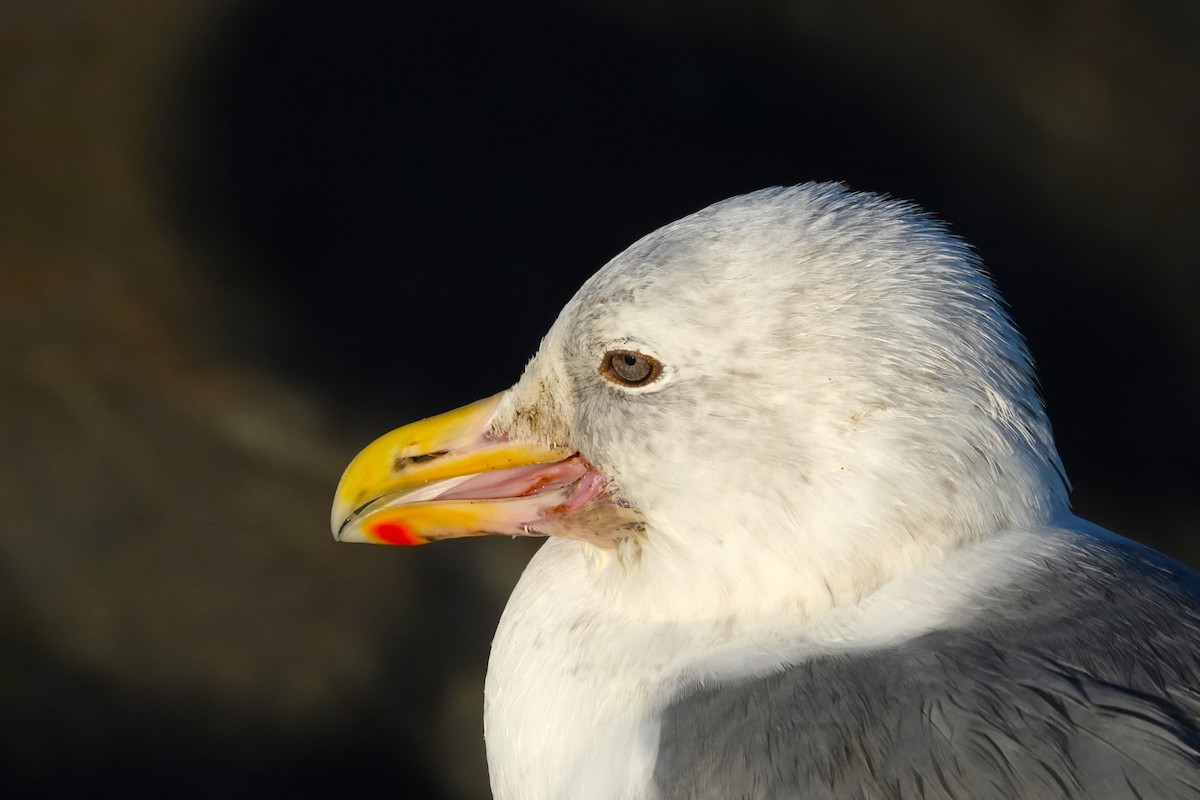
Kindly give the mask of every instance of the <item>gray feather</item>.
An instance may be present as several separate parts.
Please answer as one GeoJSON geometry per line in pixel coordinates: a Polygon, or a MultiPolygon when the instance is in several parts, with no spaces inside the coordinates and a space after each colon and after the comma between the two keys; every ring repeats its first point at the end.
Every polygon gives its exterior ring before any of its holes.
{"type": "Polygon", "coordinates": [[[1085,536],[1057,560],[1039,565],[1021,584],[1008,587],[967,626],[930,633],[901,645],[872,651],[816,658],[774,674],[739,683],[699,688],[682,694],[665,710],[655,780],[663,798],[846,799],[887,798],[893,800],[968,798],[979,800],[1200,798],[1200,576],[1167,558],[1116,537],[1085,536]]]}

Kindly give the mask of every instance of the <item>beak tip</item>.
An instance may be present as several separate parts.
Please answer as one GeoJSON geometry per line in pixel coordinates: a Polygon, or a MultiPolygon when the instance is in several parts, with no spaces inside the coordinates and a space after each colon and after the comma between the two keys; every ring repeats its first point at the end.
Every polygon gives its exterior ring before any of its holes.
{"type": "Polygon", "coordinates": [[[348,519],[344,522],[335,528],[333,534],[335,541],[342,543],[372,543],[373,541],[366,534],[361,525],[355,523],[348,519]]]}
{"type": "Polygon", "coordinates": [[[426,544],[429,540],[408,526],[394,521],[374,522],[367,527],[359,520],[351,517],[335,528],[334,535],[335,540],[341,543],[358,543],[414,546],[426,544]]]}
{"type": "Polygon", "coordinates": [[[341,503],[335,503],[330,516],[330,526],[333,537],[336,541],[341,541],[343,532],[350,523],[351,514],[348,509],[341,503]]]}

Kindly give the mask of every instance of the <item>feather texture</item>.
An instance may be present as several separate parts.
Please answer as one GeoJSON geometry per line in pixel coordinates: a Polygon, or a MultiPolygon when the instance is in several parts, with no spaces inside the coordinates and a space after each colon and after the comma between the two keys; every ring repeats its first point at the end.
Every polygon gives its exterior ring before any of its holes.
{"type": "Polygon", "coordinates": [[[991,605],[957,627],[933,631],[906,642],[866,652],[825,655],[753,680],[723,683],[680,695],[665,709],[655,779],[664,800],[679,798],[953,800],[1039,800],[1046,797],[1086,800],[1138,800],[1200,797],[1200,577],[1158,555],[1114,538],[1080,535],[1053,560],[1042,564],[1017,585],[1005,586],[991,605]]]}

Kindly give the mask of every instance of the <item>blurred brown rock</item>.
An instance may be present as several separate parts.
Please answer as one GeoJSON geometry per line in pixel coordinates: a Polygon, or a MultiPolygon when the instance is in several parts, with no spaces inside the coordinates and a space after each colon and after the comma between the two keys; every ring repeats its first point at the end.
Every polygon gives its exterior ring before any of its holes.
{"type": "MultiPolygon", "coordinates": [[[[478,705],[487,642],[503,592],[479,600],[479,624],[462,626],[473,658],[443,652],[445,676],[424,665],[436,643],[413,629],[439,616],[421,613],[430,577],[420,575],[420,560],[362,548],[337,548],[327,532],[328,501],[341,469],[368,432],[334,426],[326,408],[230,352],[223,328],[247,313],[269,319],[272,308],[244,296],[228,297],[164,213],[151,172],[162,108],[182,60],[204,37],[217,36],[229,4],[193,2],[148,6],[128,2],[42,4],[34,2],[0,6],[0,172],[5,190],[0,191],[0,493],[3,652],[0,683],[9,724],[0,743],[12,780],[72,788],[76,779],[156,784],[155,768],[178,770],[211,788],[315,789],[311,776],[334,773],[375,735],[401,752],[367,782],[398,775],[397,790],[432,791],[429,763],[452,746],[463,752],[461,774],[438,778],[443,788],[476,795],[485,790],[478,705]],[[382,670],[388,659],[413,664],[393,677],[382,670]],[[408,691],[423,692],[401,704],[393,701],[408,691]],[[436,720],[449,707],[454,724],[436,720]],[[292,783],[275,770],[299,774],[292,783]]],[[[515,578],[519,557],[507,561],[515,578]]]]}

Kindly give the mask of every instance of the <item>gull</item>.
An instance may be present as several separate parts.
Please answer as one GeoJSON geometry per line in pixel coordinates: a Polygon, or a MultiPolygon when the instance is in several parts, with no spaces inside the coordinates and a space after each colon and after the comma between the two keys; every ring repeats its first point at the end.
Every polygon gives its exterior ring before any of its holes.
{"type": "Polygon", "coordinates": [[[498,395],[385,434],[351,461],[336,491],[331,521],[337,540],[408,545],[485,534],[547,536],[510,597],[493,642],[484,697],[484,726],[492,791],[499,800],[730,798],[1027,798],[1200,798],[1200,576],[1178,563],[1072,515],[1064,474],[1026,347],[975,254],[935,220],[909,204],[831,184],[768,189],[722,201],[647,235],[601,268],[567,304],[516,384],[498,395]]]}

